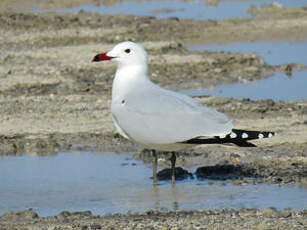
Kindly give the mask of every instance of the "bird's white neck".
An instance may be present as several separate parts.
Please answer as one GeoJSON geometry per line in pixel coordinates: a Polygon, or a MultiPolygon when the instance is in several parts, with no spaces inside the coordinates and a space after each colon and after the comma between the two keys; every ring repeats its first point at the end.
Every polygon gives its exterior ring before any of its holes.
{"type": "Polygon", "coordinates": [[[150,82],[150,81],[147,74],[147,66],[145,65],[131,65],[127,66],[118,66],[113,83],[112,90],[112,98],[128,93],[128,91],[134,90],[141,85],[146,84],[146,82],[150,82]]]}

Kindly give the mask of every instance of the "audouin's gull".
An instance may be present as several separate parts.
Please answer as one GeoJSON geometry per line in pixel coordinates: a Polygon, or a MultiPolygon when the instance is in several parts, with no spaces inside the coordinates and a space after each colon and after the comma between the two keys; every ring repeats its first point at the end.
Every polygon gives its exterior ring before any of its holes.
{"type": "Polygon", "coordinates": [[[197,144],[223,144],[230,143],[244,147],[255,146],[247,141],[255,139],[271,137],[275,133],[233,129],[231,121],[223,114],[203,105],[189,96],[162,88],[152,82],[149,78],[147,72],[148,67],[147,62],[147,54],[143,47],[131,41],[127,41],[118,44],[109,52],[96,55],[93,59],[93,62],[112,60],[117,62],[117,69],[113,83],[111,109],[113,121],[118,132],[126,138],[152,151],[154,157],[153,172],[154,183],[157,184],[157,176],[156,172],[157,164],[157,157],[156,150],[173,153],[171,159],[172,171],[172,183],[175,183],[175,168],[176,156],[174,151],[188,147],[197,144]]]}

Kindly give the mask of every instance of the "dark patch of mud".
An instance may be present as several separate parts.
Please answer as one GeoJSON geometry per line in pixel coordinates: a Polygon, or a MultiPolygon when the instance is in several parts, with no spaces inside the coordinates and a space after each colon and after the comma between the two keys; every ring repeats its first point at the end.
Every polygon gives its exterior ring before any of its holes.
{"type": "Polygon", "coordinates": [[[254,176],[253,170],[243,167],[240,165],[217,165],[213,166],[206,166],[197,168],[196,172],[195,173],[198,179],[204,179],[223,180],[230,180],[239,179],[245,177],[249,177],[254,176]]]}
{"type": "Polygon", "coordinates": [[[230,182],[234,184],[255,183],[270,183],[284,185],[298,183],[306,185],[307,181],[307,167],[305,163],[299,160],[293,160],[289,159],[288,161],[282,160],[267,160],[255,161],[255,162],[237,165],[224,165],[206,166],[197,168],[195,173],[198,179],[208,179],[221,180],[230,182]]]}
{"type": "MultiPolygon", "coordinates": [[[[184,180],[189,178],[192,179],[194,178],[193,174],[184,169],[180,167],[176,167],[175,170],[175,179],[178,180],[184,180]]],[[[165,168],[157,173],[157,176],[158,180],[171,180],[172,170],[169,168],[165,168]]]]}

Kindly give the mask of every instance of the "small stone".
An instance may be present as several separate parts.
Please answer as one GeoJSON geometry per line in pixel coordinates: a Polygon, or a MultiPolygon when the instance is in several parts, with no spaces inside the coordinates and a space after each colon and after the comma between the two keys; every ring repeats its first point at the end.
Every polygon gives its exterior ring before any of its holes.
{"type": "Polygon", "coordinates": [[[220,68],[215,68],[214,71],[216,73],[221,73],[223,70],[220,68]]]}
{"type": "Polygon", "coordinates": [[[245,70],[249,72],[256,72],[260,69],[258,67],[254,66],[249,66],[251,67],[247,67],[245,70]]]}
{"type": "Polygon", "coordinates": [[[223,183],[219,182],[215,184],[218,186],[225,186],[226,184],[227,183],[223,183]]]}
{"type": "Polygon", "coordinates": [[[71,213],[67,211],[62,211],[59,215],[59,216],[63,216],[66,217],[71,215],[71,213]]]}
{"type": "MultiPolygon", "coordinates": [[[[175,170],[175,176],[176,180],[183,180],[189,178],[191,178],[192,180],[193,176],[192,173],[191,173],[184,169],[180,167],[176,167],[175,170]]],[[[171,178],[171,171],[173,171],[169,168],[165,168],[157,173],[157,176],[159,180],[170,180],[171,178]]]]}
{"type": "Polygon", "coordinates": [[[242,185],[244,183],[242,181],[236,180],[232,182],[232,185],[242,185]]]}
{"type": "Polygon", "coordinates": [[[279,214],[284,218],[288,218],[291,217],[292,213],[291,215],[291,211],[284,211],[279,214]]]}
{"type": "Polygon", "coordinates": [[[263,216],[270,218],[276,218],[280,216],[279,212],[273,207],[270,207],[263,211],[263,216]]]}
{"type": "Polygon", "coordinates": [[[101,225],[96,223],[92,224],[91,223],[90,228],[91,230],[102,229],[101,225]]]}

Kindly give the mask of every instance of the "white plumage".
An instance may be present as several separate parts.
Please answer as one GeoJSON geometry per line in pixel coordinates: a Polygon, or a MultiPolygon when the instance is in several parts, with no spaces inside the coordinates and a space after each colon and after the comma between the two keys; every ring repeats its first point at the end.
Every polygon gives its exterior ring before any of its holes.
{"type": "Polygon", "coordinates": [[[147,55],[144,49],[139,45],[132,42],[124,42],[117,45],[105,55],[118,63],[117,69],[113,83],[111,109],[114,123],[120,134],[142,145],[162,150],[169,150],[169,146],[201,136],[211,137],[216,136],[224,136],[231,133],[232,125],[230,121],[225,115],[205,106],[188,96],[162,88],[150,81],[147,72],[147,55]]]}

